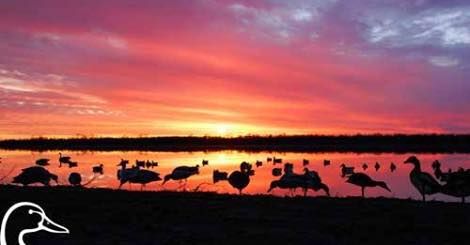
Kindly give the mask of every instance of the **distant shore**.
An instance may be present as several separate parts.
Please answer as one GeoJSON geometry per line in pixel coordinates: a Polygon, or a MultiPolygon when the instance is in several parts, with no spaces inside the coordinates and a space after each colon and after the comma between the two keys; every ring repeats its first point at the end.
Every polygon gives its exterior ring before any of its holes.
{"type": "Polygon", "coordinates": [[[45,151],[49,150],[106,151],[213,151],[221,150],[260,151],[320,152],[384,152],[403,153],[407,152],[424,153],[470,153],[470,135],[453,135],[449,134],[441,135],[436,134],[414,135],[355,135],[347,136],[343,135],[337,136],[315,135],[281,136],[247,136],[230,138],[218,137],[154,137],[132,138],[79,138],[57,139],[40,138],[24,139],[12,139],[0,140],[0,149],[9,150],[22,150],[45,151]]]}
{"type": "Polygon", "coordinates": [[[195,192],[134,192],[105,189],[86,189],[67,187],[25,187],[2,185],[0,189],[0,208],[2,215],[14,202],[27,201],[36,203],[43,207],[49,218],[67,227],[70,231],[69,235],[53,234],[42,232],[27,236],[26,244],[206,244],[409,244],[467,244],[470,226],[470,204],[434,202],[422,203],[418,201],[398,199],[374,198],[367,199],[357,198],[298,197],[288,198],[260,195],[248,195],[244,196],[195,192]]]}

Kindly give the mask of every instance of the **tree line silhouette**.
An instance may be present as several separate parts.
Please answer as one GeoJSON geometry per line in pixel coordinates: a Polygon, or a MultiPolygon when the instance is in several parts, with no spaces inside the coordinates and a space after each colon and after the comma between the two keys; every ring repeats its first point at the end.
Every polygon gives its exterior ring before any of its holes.
{"type": "Polygon", "coordinates": [[[126,150],[149,151],[204,151],[227,150],[256,151],[281,151],[304,152],[389,152],[402,153],[407,152],[470,153],[470,135],[438,134],[407,135],[403,134],[383,135],[379,134],[363,135],[356,135],[276,135],[264,136],[252,135],[226,138],[205,136],[199,137],[194,136],[148,137],[131,137],[115,138],[111,137],[91,138],[67,138],[63,139],[53,138],[12,139],[0,140],[0,149],[11,150],[32,150],[36,151],[57,150],[79,150],[102,151],[126,150]]]}

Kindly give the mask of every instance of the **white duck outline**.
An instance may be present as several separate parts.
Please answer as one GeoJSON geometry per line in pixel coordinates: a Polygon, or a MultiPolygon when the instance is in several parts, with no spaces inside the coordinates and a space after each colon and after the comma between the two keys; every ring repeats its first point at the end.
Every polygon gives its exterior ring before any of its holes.
{"type": "Polygon", "coordinates": [[[6,228],[8,220],[11,214],[17,209],[21,207],[29,207],[37,210],[29,209],[27,213],[31,215],[33,214],[37,214],[42,218],[38,223],[36,228],[30,229],[25,229],[20,232],[18,236],[18,245],[26,245],[23,240],[24,235],[35,232],[43,230],[51,233],[68,234],[70,233],[67,228],[54,222],[49,218],[47,216],[42,208],[38,205],[34,203],[30,202],[19,202],[10,207],[5,214],[2,221],[0,231],[0,245],[7,245],[6,236],[6,228]]]}

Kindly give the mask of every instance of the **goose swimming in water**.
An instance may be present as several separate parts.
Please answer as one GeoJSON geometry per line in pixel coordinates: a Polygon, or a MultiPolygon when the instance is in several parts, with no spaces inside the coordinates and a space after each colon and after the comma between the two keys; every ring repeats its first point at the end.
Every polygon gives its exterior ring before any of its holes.
{"type": "Polygon", "coordinates": [[[374,166],[375,170],[378,171],[379,170],[381,166],[380,166],[379,162],[376,162],[374,166]]]}
{"type": "Polygon", "coordinates": [[[50,159],[42,158],[37,160],[36,161],[36,165],[42,166],[46,166],[50,165],[49,163],[50,159]]]}
{"type": "Polygon", "coordinates": [[[381,181],[376,181],[367,175],[363,173],[353,173],[353,174],[349,176],[346,182],[357,186],[360,186],[361,188],[362,197],[364,198],[365,194],[365,188],[368,187],[380,187],[390,192],[391,191],[385,182],[381,181]]]}
{"type": "Polygon", "coordinates": [[[342,164],[340,165],[341,171],[341,177],[343,178],[350,175],[354,173],[354,171],[355,167],[351,167],[344,165],[346,164],[342,164]]]}
{"type": "Polygon", "coordinates": [[[92,171],[94,174],[98,174],[102,175],[104,174],[104,170],[103,169],[104,165],[102,164],[98,164],[100,165],[94,166],[92,167],[92,171]]]}
{"type": "Polygon", "coordinates": [[[71,160],[71,157],[69,156],[62,155],[61,151],[59,154],[59,167],[61,167],[63,163],[64,164],[69,164],[71,160]]]}
{"type": "Polygon", "coordinates": [[[34,203],[28,202],[20,202],[10,207],[5,214],[2,221],[0,231],[0,245],[7,245],[7,237],[13,237],[12,235],[7,236],[7,226],[9,222],[9,219],[12,214],[20,220],[30,221],[26,227],[17,227],[23,229],[15,236],[17,239],[15,242],[11,241],[11,244],[27,245],[26,244],[23,239],[25,235],[37,232],[42,231],[59,234],[68,234],[69,230],[65,227],[54,222],[46,215],[44,210],[38,205],[34,203]],[[39,221],[32,221],[38,219],[33,219],[34,216],[39,216],[39,221]]]}
{"type": "Polygon", "coordinates": [[[26,186],[30,184],[36,183],[40,183],[46,186],[50,186],[50,181],[53,180],[57,183],[58,183],[58,176],[49,172],[49,171],[42,167],[38,166],[33,166],[35,167],[31,167],[23,169],[21,173],[17,176],[13,178],[13,183],[17,183],[26,186]]]}
{"type": "Polygon", "coordinates": [[[435,194],[441,191],[442,186],[428,173],[422,172],[420,162],[416,156],[411,156],[403,163],[408,164],[412,164],[414,167],[409,176],[410,180],[413,185],[418,191],[422,196],[423,203],[426,201],[426,195],[430,195],[435,194]]]}
{"type": "Polygon", "coordinates": [[[307,159],[303,159],[303,166],[305,166],[309,165],[309,160],[307,159]]]}

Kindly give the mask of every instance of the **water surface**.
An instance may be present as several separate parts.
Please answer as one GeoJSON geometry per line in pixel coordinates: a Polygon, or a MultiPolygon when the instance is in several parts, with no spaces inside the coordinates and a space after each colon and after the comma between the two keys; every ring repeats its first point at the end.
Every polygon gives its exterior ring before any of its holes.
{"type": "MultiPolygon", "coordinates": [[[[358,171],[363,172],[362,167],[363,163],[367,163],[369,167],[365,172],[374,179],[387,182],[392,192],[377,188],[367,189],[365,194],[370,197],[382,196],[391,197],[420,199],[418,192],[414,189],[409,180],[409,176],[412,166],[402,162],[412,154],[400,154],[386,153],[382,154],[330,153],[323,153],[255,152],[224,151],[202,152],[100,152],[62,152],[79,163],[77,168],[59,167],[58,158],[58,151],[41,152],[21,151],[0,151],[0,155],[3,159],[0,165],[0,178],[4,178],[2,183],[11,183],[13,177],[20,173],[22,169],[34,165],[35,160],[39,158],[49,158],[51,165],[47,167],[49,171],[58,175],[60,184],[68,184],[68,175],[73,172],[77,172],[81,174],[85,182],[94,177],[91,168],[99,163],[104,163],[104,175],[97,178],[86,187],[93,188],[99,187],[116,188],[120,185],[116,177],[117,165],[122,158],[130,160],[131,164],[137,159],[159,161],[159,167],[152,169],[163,176],[171,172],[174,167],[182,165],[200,165],[200,174],[188,179],[187,190],[214,191],[220,193],[238,193],[226,182],[212,183],[212,172],[216,169],[229,172],[236,170],[242,161],[247,161],[253,164],[258,160],[263,161],[263,166],[258,168],[254,167],[256,175],[251,178],[250,184],[243,193],[256,194],[266,194],[271,181],[280,178],[272,176],[272,167],[282,167],[281,164],[274,165],[266,162],[266,158],[274,156],[282,158],[284,162],[290,162],[294,164],[296,172],[301,173],[303,168],[302,161],[307,158],[310,162],[307,167],[318,172],[324,181],[330,188],[331,195],[340,197],[360,195],[360,188],[349,184],[340,175],[340,164],[344,163],[350,166],[354,166],[358,171]],[[395,163],[397,169],[393,174],[390,170],[391,161],[395,163]],[[326,167],[322,165],[325,159],[331,160],[331,165],[326,167]],[[381,168],[376,172],[374,168],[375,162],[380,162],[381,168]],[[209,160],[209,165],[202,167],[201,163],[203,159],[209,160]]],[[[432,161],[437,160],[441,161],[445,172],[449,167],[455,170],[459,167],[470,168],[470,154],[417,154],[422,164],[423,171],[432,172],[431,165],[432,161]]],[[[178,190],[179,183],[171,181],[162,186],[160,182],[148,184],[145,190],[178,190]]],[[[459,199],[438,194],[430,197],[429,199],[449,201],[459,201],[459,199]]],[[[289,193],[285,190],[276,189],[271,193],[274,195],[283,196],[289,193]]],[[[126,185],[122,188],[136,191],[140,191],[140,185],[126,185]]],[[[315,192],[310,191],[308,195],[313,196],[324,195],[323,191],[315,192]]]]}

